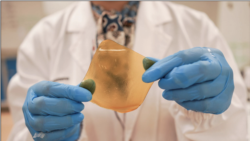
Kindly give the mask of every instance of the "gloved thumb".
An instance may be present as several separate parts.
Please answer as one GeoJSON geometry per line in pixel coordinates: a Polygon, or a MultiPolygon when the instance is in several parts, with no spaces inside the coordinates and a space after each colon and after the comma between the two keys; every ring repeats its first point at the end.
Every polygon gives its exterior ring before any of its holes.
{"type": "Polygon", "coordinates": [[[149,69],[154,63],[158,61],[158,59],[153,58],[149,57],[145,57],[143,60],[143,66],[145,70],[149,69]]]}
{"type": "Polygon", "coordinates": [[[96,85],[94,81],[95,80],[89,79],[82,81],[79,85],[79,86],[88,90],[92,93],[93,96],[96,86],[96,85]]]}

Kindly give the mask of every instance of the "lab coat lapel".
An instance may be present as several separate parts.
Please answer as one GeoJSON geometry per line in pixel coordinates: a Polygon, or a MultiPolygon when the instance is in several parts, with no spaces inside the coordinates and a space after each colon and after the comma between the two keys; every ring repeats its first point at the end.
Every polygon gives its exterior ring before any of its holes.
{"type": "Polygon", "coordinates": [[[154,57],[160,59],[162,58],[167,51],[168,48],[173,38],[163,31],[165,25],[172,20],[168,10],[165,5],[164,6],[162,2],[141,2],[138,11],[136,30],[134,50],[139,53],[147,57],[154,57]]]}
{"type": "MultiPolygon", "coordinates": [[[[164,33],[163,28],[164,25],[171,21],[171,17],[168,10],[161,2],[140,2],[140,5],[138,11],[136,25],[135,38],[135,42],[133,50],[145,56],[150,57],[161,59],[163,58],[167,51],[172,39],[167,33],[164,33]],[[157,9],[157,11],[153,10],[157,9]]],[[[126,114],[126,136],[125,141],[129,141],[132,135],[133,130],[136,123],[137,118],[140,112],[140,108],[147,107],[153,107],[150,110],[151,120],[147,123],[145,123],[148,128],[150,127],[150,131],[155,132],[157,131],[157,126],[156,124],[158,120],[159,108],[159,100],[160,96],[154,93],[154,96],[146,96],[151,99],[150,102],[144,103],[137,109],[133,111],[126,114]],[[144,105],[145,104],[151,104],[149,105],[144,105]]],[[[152,135],[152,139],[155,140],[157,133],[149,133],[152,135]]]]}
{"type": "Polygon", "coordinates": [[[76,7],[74,11],[72,11],[72,15],[69,20],[67,31],[68,38],[71,38],[72,42],[72,43],[69,48],[69,51],[72,56],[81,69],[81,71],[86,73],[91,61],[91,55],[93,47],[95,44],[96,28],[96,24],[94,20],[93,14],[92,14],[90,2],[79,2],[76,7]]]}

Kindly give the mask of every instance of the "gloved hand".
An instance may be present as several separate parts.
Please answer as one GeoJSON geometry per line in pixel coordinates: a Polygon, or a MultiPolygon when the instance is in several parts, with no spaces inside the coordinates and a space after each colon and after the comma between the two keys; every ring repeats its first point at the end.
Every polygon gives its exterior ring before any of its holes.
{"type": "Polygon", "coordinates": [[[84,117],[82,113],[79,113],[84,109],[84,105],[80,102],[86,102],[91,100],[92,96],[91,92],[94,92],[95,84],[93,80],[89,79],[89,80],[80,84],[83,88],[87,84],[89,90],[76,86],[69,85],[53,82],[47,81],[43,81],[36,84],[29,88],[23,108],[23,113],[25,118],[25,122],[34,140],[39,141],[55,141],[68,140],[73,141],[79,138],[80,132],[80,125],[84,117]]]}
{"type": "Polygon", "coordinates": [[[161,60],[159,60],[152,58],[144,58],[143,63],[146,70],[141,79],[145,82],[152,82],[160,79],[158,84],[160,88],[165,89],[163,93],[163,97],[168,100],[173,100],[186,109],[206,113],[219,114],[225,111],[230,105],[234,89],[233,72],[223,55],[222,52],[217,49],[204,47],[197,47],[191,49],[180,51],[161,60]]]}

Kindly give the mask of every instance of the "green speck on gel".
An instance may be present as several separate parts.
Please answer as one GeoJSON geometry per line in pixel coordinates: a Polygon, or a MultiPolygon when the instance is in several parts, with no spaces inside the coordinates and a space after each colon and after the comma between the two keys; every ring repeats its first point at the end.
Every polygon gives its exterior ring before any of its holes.
{"type": "Polygon", "coordinates": [[[81,82],[79,86],[88,90],[92,93],[93,96],[96,86],[96,85],[94,81],[95,80],[90,79],[86,79],[88,80],[83,80],[85,81],[81,82]]]}
{"type": "Polygon", "coordinates": [[[146,70],[152,66],[155,62],[145,57],[143,60],[143,66],[145,70],[146,70]]]}

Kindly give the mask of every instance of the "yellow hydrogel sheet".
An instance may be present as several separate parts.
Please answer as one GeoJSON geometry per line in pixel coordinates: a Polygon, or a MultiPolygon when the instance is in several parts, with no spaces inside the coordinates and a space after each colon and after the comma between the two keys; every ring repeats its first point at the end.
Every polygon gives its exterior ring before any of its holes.
{"type": "Polygon", "coordinates": [[[84,80],[91,79],[95,81],[96,85],[96,89],[93,95],[92,102],[104,108],[110,109],[122,113],[130,112],[136,109],[141,105],[145,98],[152,84],[153,83],[144,83],[142,80],[142,76],[145,71],[143,67],[143,62],[144,56],[141,55],[134,51],[116,43],[116,42],[109,40],[105,40],[99,45],[97,50],[92,60],[89,68],[84,80]]]}

